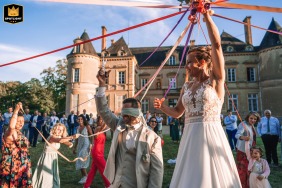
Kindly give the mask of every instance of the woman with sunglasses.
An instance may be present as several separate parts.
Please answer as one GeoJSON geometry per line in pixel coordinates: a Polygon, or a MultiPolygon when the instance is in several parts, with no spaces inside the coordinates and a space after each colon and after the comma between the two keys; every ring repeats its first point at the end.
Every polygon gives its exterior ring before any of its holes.
{"type": "Polygon", "coordinates": [[[80,181],[77,183],[82,184],[86,183],[87,175],[86,169],[90,166],[89,165],[90,160],[89,155],[92,145],[92,137],[90,137],[91,141],[90,141],[88,137],[83,137],[85,136],[92,135],[92,131],[86,119],[83,115],[79,115],[78,118],[78,122],[79,126],[77,128],[77,133],[83,135],[76,139],[75,144],[73,150],[73,154],[77,154],[77,157],[80,157],[84,159],[87,158],[85,161],[77,160],[76,163],[76,170],[80,170],[82,175],[82,177],[80,181]]]}
{"type": "Polygon", "coordinates": [[[149,128],[155,132],[157,135],[158,133],[157,121],[156,117],[151,117],[149,120],[149,128]]]}

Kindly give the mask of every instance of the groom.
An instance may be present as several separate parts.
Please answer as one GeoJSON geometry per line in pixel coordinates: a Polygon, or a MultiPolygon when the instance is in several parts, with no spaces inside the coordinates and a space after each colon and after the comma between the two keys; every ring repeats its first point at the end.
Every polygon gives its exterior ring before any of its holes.
{"type": "Polygon", "coordinates": [[[128,98],[124,100],[120,118],[115,116],[108,107],[107,101],[105,95],[105,75],[101,69],[97,75],[99,86],[96,96],[96,100],[97,110],[105,122],[114,132],[113,138],[104,173],[110,182],[112,188],[120,188],[118,187],[127,188],[162,188],[163,172],[163,158],[162,154],[161,141],[160,137],[148,128],[140,108],[140,101],[133,98],[128,98]]]}

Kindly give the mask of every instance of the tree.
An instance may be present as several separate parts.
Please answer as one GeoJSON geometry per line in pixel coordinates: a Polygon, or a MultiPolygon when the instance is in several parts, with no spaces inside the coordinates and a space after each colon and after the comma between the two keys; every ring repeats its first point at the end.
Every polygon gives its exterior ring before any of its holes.
{"type": "Polygon", "coordinates": [[[60,112],[65,110],[66,92],[66,86],[67,66],[67,61],[68,60],[64,59],[62,60],[58,60],[55,67],[50,67],[46,69],[45,68],[41,74],[43,76],[42,79],[44,85],[48,90],[52,91],[52,96],[54,100],[55,107],[55,111],[60,112]]]}

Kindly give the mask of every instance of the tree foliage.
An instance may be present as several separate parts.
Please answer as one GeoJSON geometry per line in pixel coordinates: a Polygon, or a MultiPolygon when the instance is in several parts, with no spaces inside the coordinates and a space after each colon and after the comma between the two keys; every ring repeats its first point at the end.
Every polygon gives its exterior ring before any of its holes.
{"type": "Polygon", "coordinates": [[[66,88],[67,60],[60,60],[56,62],[56,66],[47,68],[43,70],[41,74],[42,80],[37,79],[33,78],[29,81],[22,83],[18,81],[6,82],[0,82],[0,108],[2,112],[7,110],[6,109],[11,106],[14,107],[17,102],[20,101],[23,103],[24,107],[28,106],[32,110],[37,109],[41,111],[45,111],[49,112],[53,110],[60,112],[64,111],[65,107],[66,88]]]}

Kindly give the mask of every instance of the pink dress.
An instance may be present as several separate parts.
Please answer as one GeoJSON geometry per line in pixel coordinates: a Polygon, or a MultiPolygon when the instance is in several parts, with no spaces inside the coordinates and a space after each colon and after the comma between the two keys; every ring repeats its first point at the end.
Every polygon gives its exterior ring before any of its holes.
{"type": "Polygon", "coordinates": [[[267,160],[260,158],[260,160],[258,161],[252,158],[251,158],[249,146],[247,141],[245,144],[246,150],[246,154],[249,161],[248,168],[249,171],[251,172],[249,176],[249,187],[252,188],[271,188],[271,186],[267,178],[270,174],[270,169],[267,160]],[[257,175],[258,176],[260,175],[264,176],[264,179],[261,180],[257,179],[257,175]]]}
{"type": "Polygon", "coordinates": [[[173,175],[170,186],[172,188],[240,188],[241,186],[236,166],[233,155],[224,131],[221,125],[220,115],[223,102],[219,99],[215,89],[210,86],[210,81],[206,80],[193,94],[190,88],[193,83],[189,82],[184,84],[183,88],[184,94],[182,99],[182,103],[185,108],[185,126],[178,152],[175,169],[173,175]]]}

